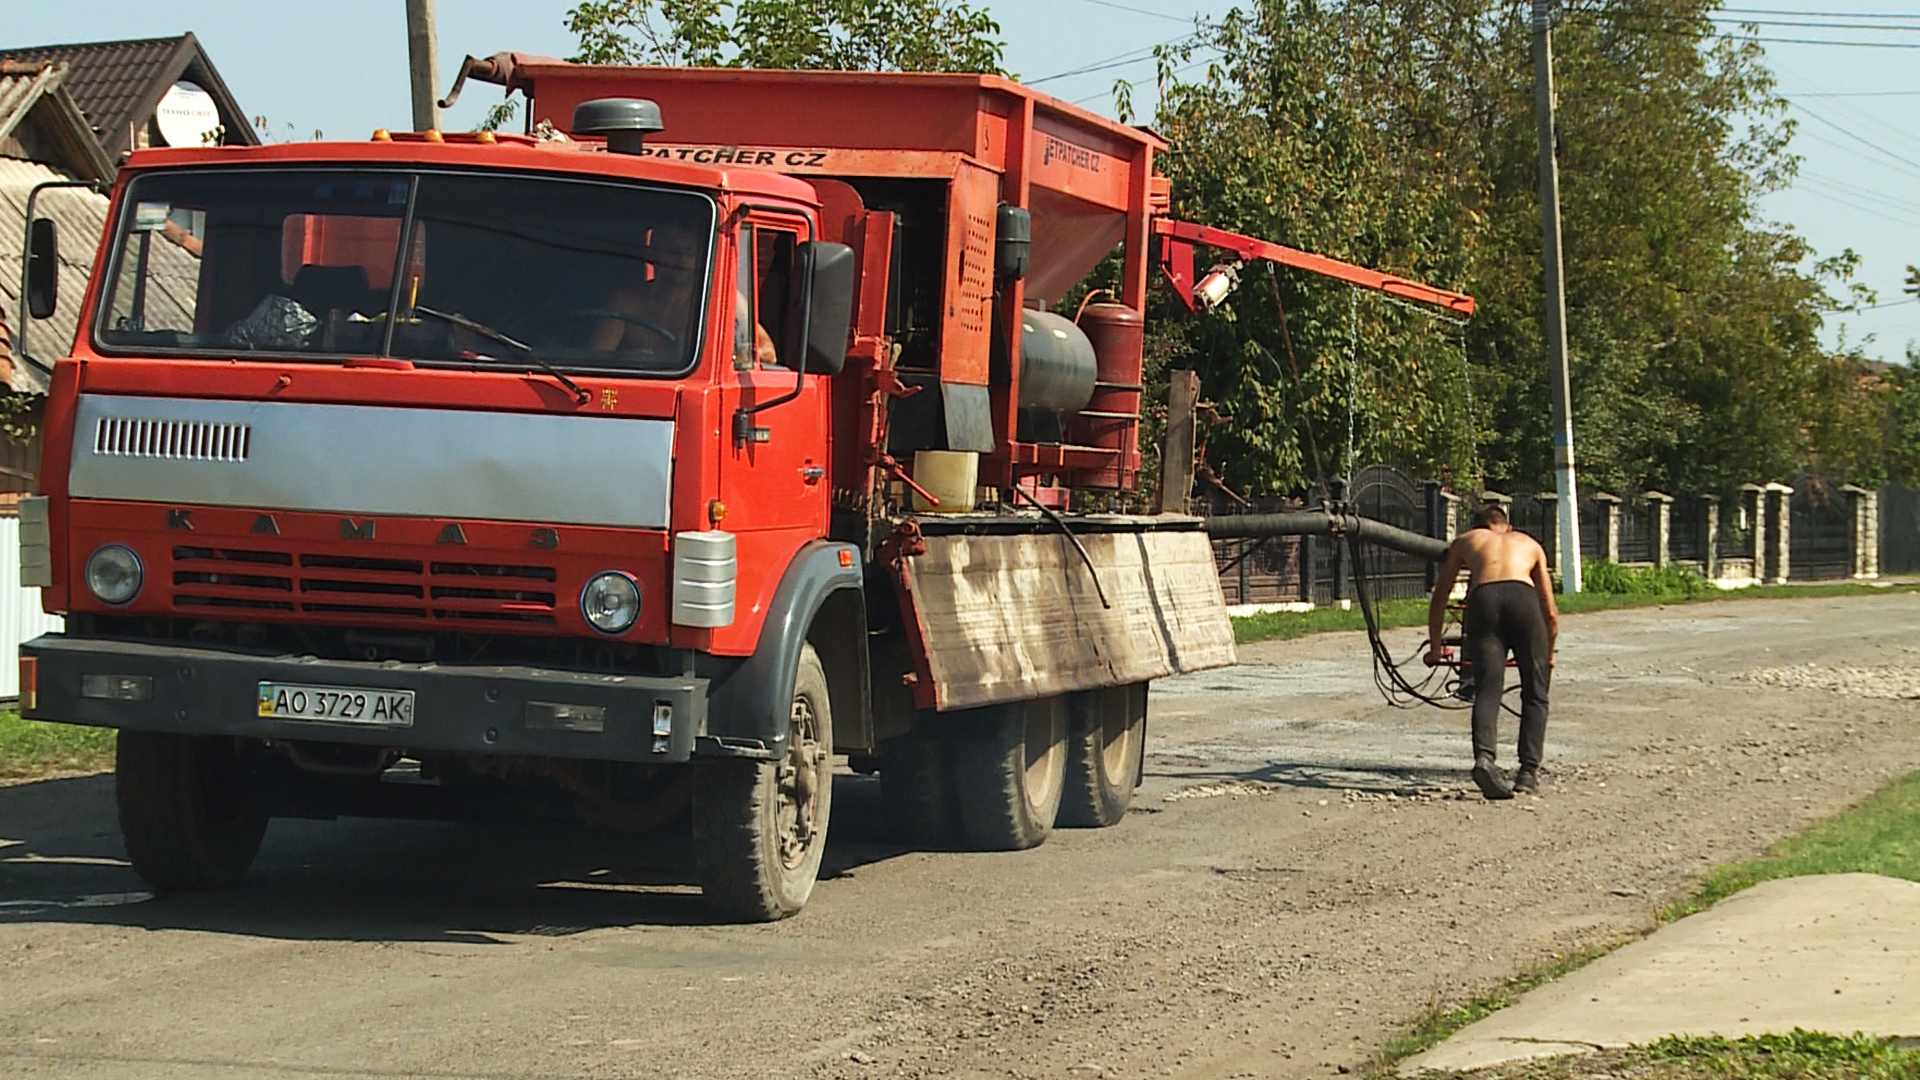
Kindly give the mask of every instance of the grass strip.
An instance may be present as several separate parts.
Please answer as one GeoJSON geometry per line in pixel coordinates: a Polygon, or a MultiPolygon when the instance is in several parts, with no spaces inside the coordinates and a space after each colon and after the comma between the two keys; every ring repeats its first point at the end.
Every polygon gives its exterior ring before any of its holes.
{"type": "Polygon", "coordinates": [[[1614,945],[1593,948],[1562,957],[1557,955],[1541,965],[1510,978],[1496,988],[1455,1006],[1432,1006],[1403,1034],[1390,1041],[1377,1052],[1374,1064],[1376,1073],[1389,1073],[1398,1062],[1438,1045],[1456,1032],[1511,1005],[1528,991],[1557,979],[1610,952],[1614,945]]]}
{"type": "Polygon", "coordinates": [[[1817,822],[1806,831],[1775,843],[1758,859],[1730,864],[1710,872],[1694,895],[1663,910],[1663,923],[1686,917],[1760,882],[1788,877],[1860,872],[1920,882],[1920,776],[1917,772],[1890,783],[1849,810],[1817,822]]]}
{"type": "MultiPolygon", "coordinates": [[[[1789,1035],[1766,1035],[1746,1039],[1674,1038],[1631,1050],[1515,1063],[1471,1073],[1481,1080],[1576,1080],[1599,1076],[1644,1080],[1813,1080],[1849,1078],[1920,1080],[1920,1048],[1864,1036],[1840,1037],[1797,1030],[1789,1035]]],[[[1665,908],[1659,917],[1662,924],[1691,915],[1758,882],[1793,876],[1861,872],[1920,881],[1920,772],[1895,780],[1852,807],[1770,847],[1760,858],[1721,866],[1707,875],[1692,895],[1665,908]]],[[[1387,1075],[1404,1059],[1435,1046],[1468,1025],[1512,1004],[1526,991],[1570,973],[1628,941],[1551,959],[1460,1005],[1430,1008],[1401,1035],[1376,1052],[1373,1074],[1387,1075]]]]}
{"type": "Polygon", "coordinates": [[[21,719],[15,710],[0,711],[0,780],[13,780],[38,777],[60,772],[94,772],[112,768],[116,733],[111,729],[78,726],[21,719]]]}
{"type": "Polygon", "coordinates": [[[1421,1075],[1435,1077],[1472,1077],[1476,1080],[1754,1080],[1920,1080],[1920,1053],[1903,1042],[1861,1035],[1839,1036],[1796,1029],[1788,1034],[1768,1034],[1739,1039],[1716,1037],[1670,1037],[1648,1046],[1514,1062],[1465,1073],[1434,1072],[1421,1075]]]}
{"type": "MultiPolygon", "coordinates": [[[[1801,584],[1758,586],[1734,590],[1717,590],[1693,596],[1674,594],[1633,594],[1586,592],[1556,597],[1562,613],[1571,615],[1599,611],[1704,602],[1836,597],[1909,593],[1920,589],[1920,584],[1875,585],[1847,582],[1830,584],[1801,584]]],[[[1305,612],[1272,612],[1232,618],[1237,643],[1243,644],[1271,640],[1288,640],[1315,633],[1365,630],[1363,615],[1357,606],[1350,609],[1327,607],[1305,612]]],[[[1423,599],[1383,601],[1374,605],[1383,630],[1425,626],[1428,601],[1423,599]]]]}

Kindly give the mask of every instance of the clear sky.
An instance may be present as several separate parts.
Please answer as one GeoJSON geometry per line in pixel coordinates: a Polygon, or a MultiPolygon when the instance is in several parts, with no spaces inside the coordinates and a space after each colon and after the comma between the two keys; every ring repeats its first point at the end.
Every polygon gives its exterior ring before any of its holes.
{"type": "MultiPolygon", "coordinates": [[[[1862,279],[1879,292],[1879,309],[1830,321],[1828,343],[1868,339],[1868,356],[1899,361],[1910,342],[1920,341],[1920,302],[1900,292],[1907,263],[1920,263],[1920,206],[1907,194],[1920,184],[1920,129],[1913,118],[1920,101],[1920,0],[1733,0],[1727,16],[1764,21],[1759,30],[1799,127],[1793,148],[1806,159],[1799,184],[1764,203],[1768,217],[1794,225],[1823,256],[1851,247],[1863,257],[1862,279]],[[1812,40],[1842,41],[1848,45],[1800,44],[1812,40]]],[[[363,137],[377,126],[410,127],[404,0],[334,0],[316,4],[251,0],[17,0],[0,23],[0,45],[21,46],[195,33],[244,109],[270,119],[272,138],[363,137]]],[[[1004,30],[1007,66],[1024,80],[1097,111],[1112,111],[1109,89],[1115,79],[1142,80],[1135,105],[1145,111],[1152,103],[1150,47],[1189,34],[1194,15],[1219,15],[1234,5],[1226,0],[985,0],[1004,30]]],[[[461,56],[507,50],[565,56],[574,46],[563,24],[569,0],[435,0],[443,88],[450,85],[461,56]]],[[[498,94],[493,87],[475,87],[446,118],[448,128],[471,128],[498,94]]]]}

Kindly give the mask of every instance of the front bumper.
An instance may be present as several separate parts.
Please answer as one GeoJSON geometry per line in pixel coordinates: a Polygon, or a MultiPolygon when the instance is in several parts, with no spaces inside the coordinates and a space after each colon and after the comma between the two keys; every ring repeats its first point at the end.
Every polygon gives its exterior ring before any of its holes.
{"type": "Polygon", "coordinates": [[[20,657],[36,667],[32,694],[23,693],[21,714],[27,718],[136,730],[276,740],[367,744],[408,750],[537,756],[636,762],[688,761],[707,729],[707,678],[591,674],[525,667],[341,661],[286,655],[259,656],[220,650],[48,634],[21,645],[20,657]],[[413,721],[407,728],[258,716],[259,683],[264,682],[414,691],[413,721]],[[529,726],[530,702],[605,708],[603,731],[549,730],[529,726]],[[151,679],[147,700],[108,700],[81,695],[83,675],[151,679]]]}

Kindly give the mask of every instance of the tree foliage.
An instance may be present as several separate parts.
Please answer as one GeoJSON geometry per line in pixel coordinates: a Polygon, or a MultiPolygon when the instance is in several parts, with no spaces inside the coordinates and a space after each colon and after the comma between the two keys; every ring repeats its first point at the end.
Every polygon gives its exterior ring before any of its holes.
{"type": "MultiPolygon", "coordinates": [[[[1463,335],[1454,327],[1336,284],[1281,270],[1277,292],[1254,270],[1234,298],[1232,318],[1197,321],[1168,345],[1170,362],[1199,367],[1207,394],[1233,405],[1234,422],[1209,447],[1214,466],[1245,486],[1272,491],[1343,471],[1349,423],[1362,460],[1390,460],[1472,485],[1479,477],[1544,484],[1552,474],[1529,2],[1514,0],[1261,0],[1204,26],[1193,41],[1162,52],[1163,94],[1157,129],[1168,137],[1176,214],[1472,293],[1480,310],[1463,335]],[[1211,54],[1204,76],[1181,82],[1170,73],[1211,54]]],[[[1555,31],[1558,138],[1576,450],[1590,486],[1706,489],[1787,475],[1813,462],[1869,475],[1877,466],[1880,396],[1862,390],[1859,357],[1824,351],[1816,337],[1823,315],[1864,297],[1844,289],[1855,264],[1851,253],[1818,263],[1802,238],[1757,216],[1757,198],[1791,180],[1790,127],[1757,43],[1715,33],[1711,0],[1583,0],[1555,31]]]]}
{"type": "Polygon", "coordinates": [[[1003,51],[998,24],[985,12],[960,0],[584,0],[568,12],[567,27],[579,39],[580,51],[572,60],[592,63],[802,69],[999,72],[1003,51]]]}

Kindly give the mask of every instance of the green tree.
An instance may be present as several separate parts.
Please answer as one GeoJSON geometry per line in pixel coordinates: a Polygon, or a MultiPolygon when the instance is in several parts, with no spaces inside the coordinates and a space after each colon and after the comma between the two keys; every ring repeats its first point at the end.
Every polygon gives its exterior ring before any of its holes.
{"type": "Polygon", "coordinates": [[[1004,49],[995,20],[960,0],[584,0],[568,12],[567,27],[579,39],[580,51],[571,59],[591,63],[806,69],[999,72],[1004,49]]]}
{"type": "Polygon", "coordinates": [[[1915,365],[1920,363],[1920,350],[1910,347],[1907,354],[1907,365],[1893,367],[1880,378],[1884,406],[1885,468],[1889,481],[1911,487],[1920,487],[1920,371],[1915,365]]]}
{"type": "MultiPolygon", "coordinates": [[[[1390,103],[1379,98],[1403,82],[1408,26],[1371,9],[1312,0],[1271,0],[1203,27],[1196,41],[1161,54],[1163,74],[1210,50],[1219,53],[1202,78],[1165,84],[1157,128],[1173,146],[1161,163],[1173,182],[1173,214],[1412,277],[1456,286],[1466,281],[1481,224],[1447,172],[1420,162],[1405,136],[1447,104],[1404,93],[1390,103]]],[[[1445,322],[1311,275],[1250,267],[1228,314],[1190,322],[1188,333],[1168,345],[1170,363],[1200,369],[1206,394],[1228,405],[1232,421],[1210,436],[1209,459],[1231,484],[1259,491],[1285,490],[1318,477],[1344,475],[1350,435],[1359,460],[1391,460],[1465,479],[1472,451],[1457,330],[1445,322]]]]}
{"type": "MultiPolygon", "coordinates": [[[[1209,395],[1235,405],[1235,424],[1213,443],[1214,466],[1256,487],[1283,487],[1334,467],[1306,459],[1345,451],[1349,386],[1360,457],[1401,461],[1459,481],[1470,479],[1476,447],[1488,477],[1542,484],[1552,477],[1529,5],[1513,0],[1262,0],[1203,27],[1195,42],[1162,53],[1163,105],[1156,125],[1175,146],[1166,158],[1177,214],[1473,293],[1480,310],[1465,334],[1478,424],[1467,424],[1464,380],[1453,328],[1284,270],[1278,285],[1288,316],[1283,335],[1273,299],[1257,273],[1237,295],[1233,320],[1193,324],[1168,350],[1201,369],[1209,395]],[[1169,76],[1195,56],[1218,55],[1202,76],[1183,82],[1169,76]],[[1288,340],[1301,374],[1292,378],[1288,340]]],[[[1573,5],[1556,34],[1558,128],[1577,448],[1590,486],[1713,488],[1825,462],[1871,471],[1875,445],[1847,434],[1862,414],[1857,357],[1823,351],[1816,337],[1823,315],[1864,298],[1846,287],[1856,261],[1850,253],[1819,262],[1800,236],[1760,219],[1757,199],[1791,179],[1790,127],[1757,43],[1716,33],[1710,0],[1591,0],[1573,5]]]]}

